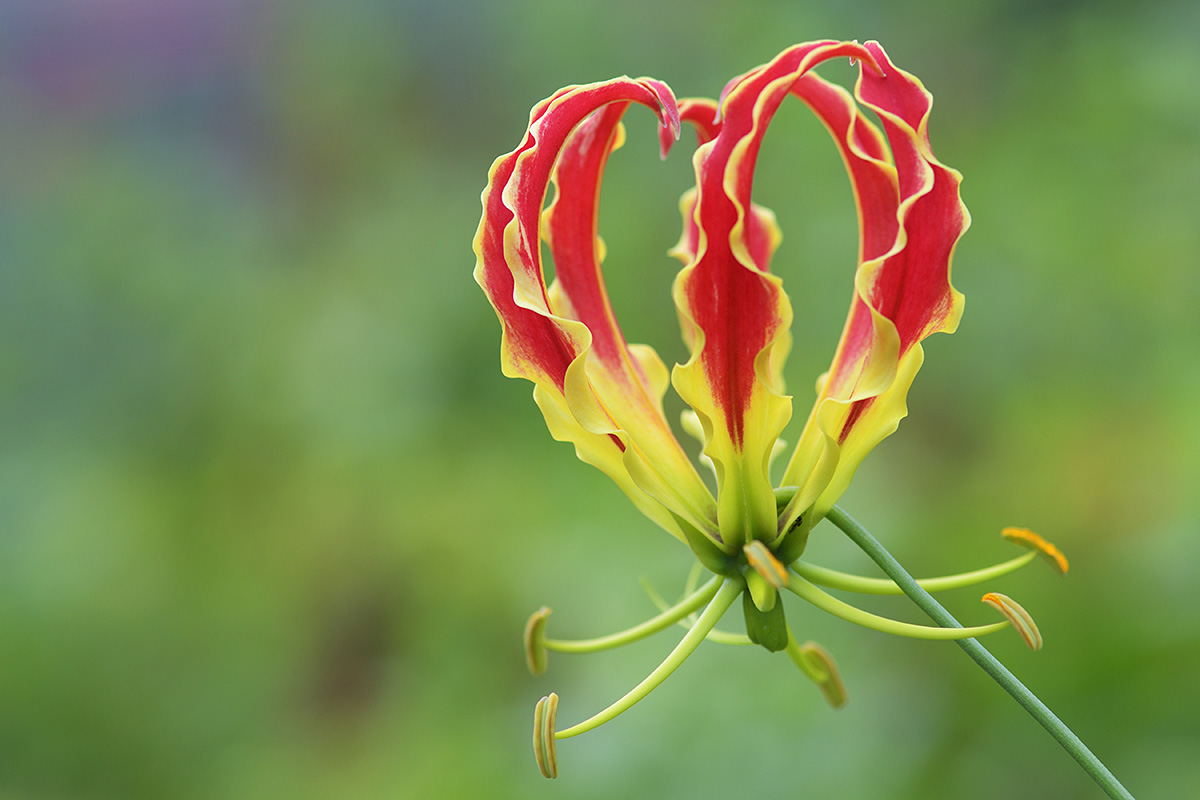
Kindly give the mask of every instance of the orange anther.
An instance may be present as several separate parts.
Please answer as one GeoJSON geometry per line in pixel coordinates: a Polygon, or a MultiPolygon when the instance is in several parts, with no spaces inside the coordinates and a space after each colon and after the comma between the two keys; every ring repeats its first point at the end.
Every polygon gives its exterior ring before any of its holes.
{"type": "Polygon", "coordinates": [[[776,589],[782,588],[788,584],[789,580],[787,569],[760,540],[755,539],[745,545],[744,550],[748,563],[768,584],[776,589]]]}
{"type": "Polygon", "coordinates": [[[809,676],[814,680],[825,699],[832,708],[839,708],[846,704],[847,693],[834,659],[825,649],[815,642],[808,642],[798,647],[797,657],[802,658],[812,671],[809,676]]]}
{"type": "Polygon", "coordinates": [[[1002,530],[1001,534],[1005,539],[1037,551],[1042,555],[1063,575],[1067,573],[1069,566],[1067,559],[1059,549],[1034,532],[1021,528],[1009,527],[1002,530]]]}
{"type": "Polygon", "coordinates": [[[1040,650],[1043,644],[1043,639],[1033,618],[1015,601],[1005,595],[993,592],[986,594],[982,597],[982,602],[996,609],[1008,619],[1030,649],[1035,651],[1040,650]]]}

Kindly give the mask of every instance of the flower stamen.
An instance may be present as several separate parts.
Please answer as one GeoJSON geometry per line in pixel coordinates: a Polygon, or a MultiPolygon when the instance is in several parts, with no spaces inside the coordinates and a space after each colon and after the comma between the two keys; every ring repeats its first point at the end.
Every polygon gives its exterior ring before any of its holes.
{"type": "Polygon", "coordinates": [[[823,647],[811,641],[800,645],[789,627],[788,633],[789,639],[787,647],[787,654],[796,665],[818,688],[829,705],[833,708],[841,708],[847,700],[847,693],[834,659],[823,647]]]}
{"type": "Polygon", "coordinates": [[[590,731],[611,720],[630,708],[656,688],[680,666],[695,650],[745,588],[741,581],[733,578],[725,578],[719,588],[695,624],[661,664],[627,694],[604,710],[582,722],[562,731],[553,733],[554,739],[565,739],[590,731]]]}
{"type": "Polygon", "coordinates": [[[557,694],[551,693],[536,704],[535,709],[533,743],[536,762],[542,774],[547,778],[554,779],[557,775],[557,767],[555,737],[555,727],[558,698],[557,694]]]}
{"type": "Polygon", "coordinates": [[[531,617],[526,627],[526,654],[533,674],[540,674],[545,668],[545,650],[576,654],[596,652],[614,648],[643,639],[667,628],[691,614],[713,598],[717,593],[721,581],[721,577],[714,577],[702,587],[654,617],[630,628],[606,636],[580,640],[548,639],[543,637],[545,618],[551,611],[544,607],[531,617]],[[541,671],[535,671],[533,667],[540,663],[542,667],[541,671]]]}
{"type": "MultiPolygon", "coordinates": [[[[1054,545],[1030,530],[1012,527],[1001,530],[1002,537],[1021,546],[1029,548],[1030,552],[993,566],[957,574],[917,580],[918,585],[930,592],[944,591],[974,585],[1009,574],[1029,563],[1037,555],[1042,555],[1060,574],[1065,575],[1069,566],[1065,555],[1054,545]]],[[[875,595],[898,595],[903,593],[902,589],[889,579],[865,577],[823,567],[802,561],[796,561],[791,565],[794,571],[813,583],[829,588],[875,595]]]]}
{"type": "MultiPolygon", "coordinates": [[[[774,611],[778,596],[778,589],[785,585],[788,579],[786,569],[759,540],[753,540],[744,546],[743,550],[749,569],[744,571],[748,592],[748,597],[760,614],[748,611],[755,619],[774,611]]],[[[773,649],[782,649],[785,643],[783,627],[777,625],[774,640],[778,646],[773,649]]],[[[782,619],[782,609],[775,613],[776,620],[782,619]]],[[[748,617],[748,631],[759,623],[750,623],[748,617]]],[[[756,639],[755,635],[751,633],[751,640],[756,639]]]]}
{"type": "Polygon", "coordinates": [[[769,585],[775,589],[783,588],[788,583],[789,577],[787,569],[771,552],[762,541],[756,539],[746,544],[743,549],[748,563],[769,585]]]}
{"type": "MultiPolygon", "coordinates": [[[[707,635],[706,640],[720,644],[740,646],[745,646],[754,644],[747,635],[728,632],[715,627],[707,635]]],[[[651,601],[661,610],[665,611],[671,607],[648,579],[644,575],[641,580],[642,587],[651,601]]],[[[697,617],[694,613],[674,623],[679,627],[688,630],[695,624],[697,617]]],[[[685,592],[691,591],[694,584],[695,569],[691,572],[685,592]]],[[[693,566],[700,567],[698,562],[693,566]]]]}
{"type": "MultiPolygon", "coordinates": [[[[791,566],[795,572],[813,583],[829,588],[856,592],[861,594],[884,595],[903,595],[903,590],[888,578],[873,578],[851,574],[819,566],[798,560],[791,566]]],[[[944,591],[970,586],[1009,574],[1029,563],[1037,556],[1032,551],[994,566],[957,574],[917,580],[918,585],[930,592],[944,591]]]]}
{"type": "Polygon", "coordinates": [[[546,671],[548,664],[548,659],[545,646],[544,632],[546,621],[551,611],[549,607],[543,606],[530,617],[526,624],[524,635],[524,643],[527,666],[532,675],[541,675],[546,671]]]}
{"type": "Polygon", "coordinates": [[[836,598],[798,575],[793,575],[786,588],[815,606],[835,616],[861,626],[882,632],[912,638],[935,640],[951,640],[977,637],[1004,629],[1010,623],[1004,622],[981,626],[958,628],[948,628],[907,623],[869,613],[836,598]]]}
{"type": "Polygon", "coordinates": [[[1069,564],[1064,554],[1055,546],[1037,534],[1027,529],[1009,527],[1002,530],[1001,535],[1008,540],[1031,549],[1048,560],[1061,575],[1065,575],[1069,568],[1069,564]]]}
{"type": "Polygon", "coordinates": [[[1020,604],[1003,594],[992,592],[982,596],[982,602],[996,609],[1009,621],[1028,647],[1035,652],[1043,647],[1043,639],[1037,626],[1032,617],[1020,604]]]}

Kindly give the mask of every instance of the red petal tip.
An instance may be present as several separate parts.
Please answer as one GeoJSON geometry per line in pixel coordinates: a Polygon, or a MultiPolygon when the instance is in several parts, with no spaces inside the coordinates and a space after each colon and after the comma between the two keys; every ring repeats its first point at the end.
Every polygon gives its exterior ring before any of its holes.
{"type": "Polygon", "coordinates": [[[664,82],[650,78],[642,78],[638,81],[651,90],[657,97],[660,105],[659,112],[660,123],[659,134],[661,158],[666,158],[674,142],[679,140],[681,133],[681,119],[676,99],[670,87],[664,82]]]}
{"type": "Polygon", "coordinates": [[[863,66],[869,65],[879,78],[886,78],[887,74],[882,65],[885,64],[890,66],[890,61],[886,53],[880,44],[875,40],[868,40],[864,46],[869,56],[863,56],[861,70],[863,66]]]}
{"type": "Polygon", "coordinates": [[[670,130],[665,126],[660,126],[658,131],[660,147],[660,158],[665,161],[671,149],[678,137],[673,137],[670,130]]]}

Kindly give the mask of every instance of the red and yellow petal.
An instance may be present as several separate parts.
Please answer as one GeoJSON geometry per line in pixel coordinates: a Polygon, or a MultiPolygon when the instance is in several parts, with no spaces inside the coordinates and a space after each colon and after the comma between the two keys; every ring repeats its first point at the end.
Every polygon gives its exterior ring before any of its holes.
{"type": "Polygon", "coordinates": [[[659,81],[622,79],[563,89],[533,109],[529,130],[519,148],[494,163],[483,196],[484,211],[475,242],[477,261],[475,276],[493,304],[503,327],[502,364],[505,374],[530,379],[535,385],[534,395],[554,438],[573,443],[580,458],[609,474],[642,511],[672,533],[684,539],[681,525],[690,525],[715,536],[713,500],[664,419],[660,403],[667,384],[667,370],[650,348],[627,345],[611,310],[600,267],[603,249],[596,231],[597,196],[608,154],[620,144],[623,133],[619,120],[632,102],[654,109],[666,130],[677,135],[679,124],[674,97],[659,81]],[[555,286],[546,288],[540,252],[542,238],[547,239],[555,264],[555,286]],[[542,213],[550,181],[556,183],[556,200],[542,213]]]}
{"type": "Polygon", "coordinates": [[[954,247],[970,221],[959,195],[960,174],[937,161],[930,148],[926,129],[933,99],[916,78],[894,66],[877,42],[864,45],[872,57],[863,61],[855,93],[859,103],[879,114],[883,133],[863,117],[851,95],[811,74],[796,82],[793,90],[823,121],[839,147],[853,185],[860,223],[860,255],[851,310],[829,373],[819,383],[817,399],[782,482],[801,487],[781,522],[786,526],[807,509],[806,527],[816,523],[842,494],[865,454],[895,429],[906,414],[906,394],[924,358],[920,341],[935,331],[953,332],[961,316],[964,298],[949,283],[954,247]]]}
{"type": "Polygon", "coordinates": [[[752,177],[760,144],[769,121],[793,84],[814,66],[838,55],[870,60],[871,54],[858,44],[827,41],[799,45],[731,83],[722,96],[718,134],[699,148],[693,160],[698,182],[692,210],[695,232],[687,228],[676,252],[693,256],[676,281],[674,293],[692,358],[673,372],[674,387],[699,416],[706,437],[705,452],[718,468],[718,520],[723,540],[737,544],[753,539],[774,539],[777,530],[776,507],[767,469],[770,452],[791,414],[790,398],[783,395],[779,369],[788,345],[792,312],[779,278],[768,272],[769,258],[779,237],[772,221],[751,205],[752,177]]]}
{"type": "MultiPolygon", "coordinates": [[[[769,268],[770,260],[781,241],[782,237],[773,211],[755,203],[750,203],[751,212],[747,220],[749,235],[745,238],[754,245],[750,255],[755,264],[764,271],[769,268]]],[[[717,137],[722,128],[717,101],[705,98],[690,98],[679,101],[680,121],[690,123],[696,128],[698,142],[701,146],[717,137]]],[[[685,192],[680,201],[680,209],[683,220],[683,232],[679,241],[668,253],[686,266],[692,263],[697,254],[700,232],[696,211],[697,190],[693,187],[685,192]]],[[[771,362],[772,385],[778,393],[783,393],[782,364],[789,348],[780,345],[773,350],[776,357],[771,362]]],[[[681,330],[690,351],[694,345],[692,339],[693,327],[681,317],[681,330]]]]}
{"type": "Polygon", "coordinates": [[[522,146],[493,164],[476,242],[478,280],[492,301],[504,327],[503,363],[506,374],[529,378],[553,436],[574,443],[581,458],[610,474],[646,513],[675,534],[694,539],[697,529],[728,550],[754,539],[771,540],[804,512],[806,528],[818,521],[843,491],[865,454],[894,430],[906,412],[906,393],[924,358],[920,342],[932,332],[955,330],[964,302],[949,280],[953,249],[970,220],[958,194],[961,176],[933,158],[926,130],[932,99],[915,78],[893,66],[879,44],[824,41],[797,46],[728,83],[720,102],[689,100],[677,107],[665,84],[626,78],[562,90],[535,108],[522,146]],[[766,466],[791,410],[780,372],[790,344],[791,305],[768,266],[780,237],[772,214],[749,200],[760,141],[780,102],[790,91],[806,102],[830,130],[850,173],[860,219],[860,249],[851,309],[831,367],[818,383],[818,396],[782,483],[801,487],[779,521],[766,466]],[[667,383],[665,367],[651,349],[627,344],[611,311],[600,268],[604,250],[596,229],[597,194],[608,156],[622,141],[621,117],[634,101],[659,113],[664,152],[682,119],[696,125],[701,143],[694,158],[698,186],[683,197],[684,232],[673,253],[685,263],[673,291],[690,357],[670,378],[697,415],[719,481],[715,504],[664,420],[660,402],[667,383]],[[809,72],[820,61],[845,55],[863,64],[854,97],[809,72]],[[554,256],[557,281],[547,289],[540,260],[542,238],[554,256]],[[879,115],[882,131],[860,114],[859,103],[879,115]],[[557,188],[554,204],[542,211],[549,182],[557,188]]]}

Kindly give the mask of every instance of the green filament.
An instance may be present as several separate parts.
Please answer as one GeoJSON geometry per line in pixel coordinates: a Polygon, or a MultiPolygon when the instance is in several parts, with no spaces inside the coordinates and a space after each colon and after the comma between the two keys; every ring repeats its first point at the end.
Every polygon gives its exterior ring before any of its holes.
{"type": "MultiPolygon", "coordinates": [[[[962,639],[956,643],[991,677],[1015,699],[1083,768],[1096,783],[1114,800],[1133,800],[1132,796],[1101,760],[1095,756],[1079,737],[982,645],[974,639],[962,639]]],[[[825,517],[845,533],[858,546],[932,619],[940,625],[952,628],[961,626],[956,619],[927,592],[913,578],[870,532],[837,505],[825,517]]]]}
{"type": "MultiPolygon", "coordinates": [[[[813,583],[830,588],[866,594],[885,595],[903,595],[902,588],[890,579],[864,577],[822,567],[802,561],[797,561],[792,566],[794,571],[813,583]]],[[[1011,573],[1033,560],[1037,555],[1037,551],[1031,551],[1007,561],[987,568],[953,575],[917,580],[918,585],[930,592],[950,590],[978,584],[1011,573]]]]}
{"type": "Polygon", "coordinates": [[[815,606],[835,616],[861,626],[882,632],[906,637],[933,640],[946,640],[967,638],[999,631],[1009,626],[1008,621],[970,628],[944,628],[906,623],[875,615],[857,608],[834,597],[797,575],[793,575],[786,588],[815,606]]]}
{"type": "Polygon", "coordinates": [[[574,726],[554,734],[556,739],[565,739],[591,730],[609,721],[630,708],[656,688],[680,666],[695,650],[744,589],[744,584],[734,578],[725,578],[709,604],[695,624],[661,664],[647,677],[617,702],[590,718],[574,726]]]}
{"type": "Polygon", "coordinates": [[[565,653],[589,653],[617,647],[640,640],[667,628],[696,611],[716,595],[721,581],[721,577],[714,577],[698,590],[656,616],[640,624],[620,632],[606,636],[581,640],[568,640],[546,639],[542,642],[547,649],[565,653]]]}

